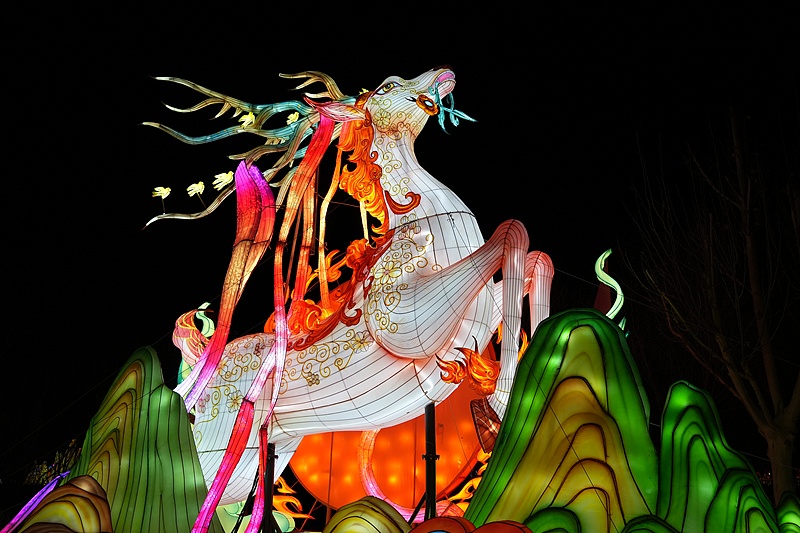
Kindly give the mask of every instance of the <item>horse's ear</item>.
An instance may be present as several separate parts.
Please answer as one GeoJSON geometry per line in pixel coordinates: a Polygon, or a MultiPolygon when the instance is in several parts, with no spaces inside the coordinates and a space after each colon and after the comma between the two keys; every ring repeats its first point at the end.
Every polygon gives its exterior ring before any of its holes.
{"type": "Polygon", "coordinates": [[[362,120],[366,119],[366,115],[363,109],[358,108],[354,106],[335,101],[321,103],[305,98],[306,102],[313,107],[322,115],[336,122],[347,122],[355,120],[362,120]]]}

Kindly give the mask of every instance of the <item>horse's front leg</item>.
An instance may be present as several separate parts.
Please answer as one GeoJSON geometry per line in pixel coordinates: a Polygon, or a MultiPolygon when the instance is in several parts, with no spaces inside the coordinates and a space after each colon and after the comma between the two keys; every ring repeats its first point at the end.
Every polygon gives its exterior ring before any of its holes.
{"type": "MultiPolygon", "coordinates": [[[[534,251],[527,254],[525,265],[524,295],[529,297],[530,322],[529,331],[532,337],[539,323],[550,316],[550,295],[554,269],[551,258],[545,253],[540,251],[534,251]]],[[[493,286],[493,301],[502,301],[503,280],[499,280],[493,286]]],[[[496,330],[502,319],[501,309],[494,306],[492,317],[493,330],[496,330]]]]}
{"type": "MultiPolygon", "coordinates": [[[[497,385],[499,389],[510,390],[516,364],[525,280],[525,263],[529,242],[527,232],[523,224],[515,220],[509,220],[500,225],[488,241],[463,259],[434,273],[413,278],[413,283],[397,288],[397,292],[388,296],[393,298],[390,312],[383,312],[381,317],[370,316],[367,306],[367,323],[376,341],[390,352],[402,357],[427,358],[436,355],[442,357],[452,348],[467,311],[481,292],[485,290],[495,273],[500,270],[503,278],[502,301],[489,303],[500,310],[504,331],[501,347],[501,360],[505,361],[497,385]]],[[[478,326],[490,334],[493,327],[490,311],[483,324],[478,326]]]]}
{"type": "MultiPolygon", "coordinates": [[[[538,324],[550,315],[550,292],[554,270],[552,262],[548,255],[539,251],[534,251],[527,255],[525,264],[524,293],[529,298],[530,332],[531,337],[538,326],[538,324]]],[[[496,413],[504,413],[511,391],[506,387],[496,390],[488,399],[489,404],[496,413]]],[[[503,279],[493,286],[493,301],[501,301],[504,288],[503,279]]],[[[492,330],[495,331],[502,320],[502,309],[494,308],[492,318],[492,330]]],[[[512,368],[509,361],[503,361],[505,367],[512,368]]],[[[486,348],[481,345],[478,349],[482,352],[486,348]]]]}

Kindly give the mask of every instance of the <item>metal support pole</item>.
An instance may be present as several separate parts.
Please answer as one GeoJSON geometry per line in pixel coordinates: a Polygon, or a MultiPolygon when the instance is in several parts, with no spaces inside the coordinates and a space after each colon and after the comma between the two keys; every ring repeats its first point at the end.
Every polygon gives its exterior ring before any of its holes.
{"type": "Polygon", "coordinates": [[[437,494],[436,485],[436,461],[439,457],[436,453],[436,432],[435,409],[434,403],[429,403],[425,409],[425,427],[426,453],[423,457],[426,462],[426,491],[425,520],[431,519],[436,517],[436,498],[437,494]]]}
{"type": "Polygon", "coordinates": [[[412,514],[407,521],[409,525],[412,525],[417,515],[421,509],[426,499],[426,495],[424,494],[423,494],[414,510],[412,514]]]}
{"type": "Polygon", "coordinates": [[[281,531],[275,527],[275,520],[272,513],[273,505],[274,470],[276,457],[275,450],[275,444],[271,442],[267,446],[267,459],[264,477],[264,517],[262,520],[262,531],[265,533],[278,533],[281,531]]]}

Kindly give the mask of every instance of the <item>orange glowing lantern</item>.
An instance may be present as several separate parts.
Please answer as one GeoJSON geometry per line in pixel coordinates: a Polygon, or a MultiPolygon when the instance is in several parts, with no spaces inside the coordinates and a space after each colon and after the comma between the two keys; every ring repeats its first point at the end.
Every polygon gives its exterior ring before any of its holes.
{"type": "MultiPolygon", "coordinates": [[[[289,463],[297,479],[314,498],[331,507],[337,509],[367,495],[366,483],[359,462],[359,447],[362,443],[362,432],[348,431],[305,436],[289,463]]],[[[415,419],[392,427],[381,429],[375,440],[372,452],[367,458],[374,478],[385,499],[400,507],[413,510],[424,496],[425,486],[425,423],[424,414],[415,419]]],[[[448,398],[436,406],[436,452],[439,456],[436,465],[436,484],[440,500],[453,492],[475,466],[480,448],[470,409],[470,401],[479,397],[466,383],[462,383],[448,398]]]]}

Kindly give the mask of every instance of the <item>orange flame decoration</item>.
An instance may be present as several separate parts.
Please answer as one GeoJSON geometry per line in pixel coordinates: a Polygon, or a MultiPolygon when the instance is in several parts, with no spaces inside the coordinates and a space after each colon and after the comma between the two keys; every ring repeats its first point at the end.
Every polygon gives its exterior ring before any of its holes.
{"type": "MultiPolygon", "coordinates": [[[[375,238],[375,246],[369,245],[364,239],[350,243],[343,263],[354,271],[353,277],[331,292],[329,297],[330,307],[325,307],[310,300],[298,300],[294,302],[292,312],[287,320],[291,339],[287,346],[287,350],[300,350],[312,345],[333,330],[339,322],[349,325],[354,325],[361,319],[362,309],[353,309],[353,302],[352,298],[356,288],[361,286],[369,273],[369,269],[375,257],[381,255],[391,242],[393,233],[375,238]]],[[[275,318],[273,313],[265,323],[264,332],[275,333],[275,318]]],[[[333,267],[337,271],[343,264],[338,263],[333,267]]],[[[316,272],[309,279],[317,277],[320,273],[316,272]]],[[[341,275],[338,271],[334,279],[341,275]]]]}
{"type": "MultiPolygon", "coordinates": [[[[392,232],[387,235],[387,209],[385,193],[380,184],[381,168],[375,162],[377,154],[367,152],[374,134],[368,111],[366,120],[344,123],[338,146],[338,153],[349,152],[348,162],[356,164],[354,168],[335,168],[334,182],[339,182],[339,187],[361,203],[367,212],[380,222],[380,226],[371,227],[375,235],[373,246],[365,239],[355,241],[350,244],[343,259],[332,264],[333,251],[320,261],[318,269],[307,276],[304,287],[296,287],[292,294],[294,300],[288,322],[289,333],[292,339],[286,349],[299,350],[311,345],[331,331],[340,322],[349,325],[357,323],[361,315],[361,310],[355,310],[351,316],[346,313],[352,309],[352,297],[355,290],[366,278],[370,266],[390,241],[392,232]],[[327,283],[341,278],[343,265],[354,270],[354,276],[329,294],[327,283]],[[320,294],[326,296],[319,302],[302,298],[314,280],[320,280],[320,294]]],[[[275,333],[275,317],[274,312],[265,323],[264,332],[275,333]]],[[[361,97],[355,106],[360,107],[365,99],[361,97]]],[[[320,222],[320,229],[325,227],[324,217],[320,222]]]]}
{"type": "Polygon", "coordinates": [[[466,377],[471,388],[478,394],[482,396],[487,396],[494,393],[500,370],[500,364],[496,360],[494,346],[490,343],[482,356],[475,350],[463,347],[455,348],[464,355],[465,360],[456,360],[449,362],[443,360],[437,356],[437,363],[442,371],[442,380],[448,383],[459,384],[466,377]]]}
{"type": "Polygon", "coordinates": [[[441,377],[443,381],[447,383],[459,384],[468,376],[467,364],[460,360],[447,361],[437,356],[437,364],[442,371],[441,377]]]}
{"type": "MultiPolygon", "coordinates": [[[[494,393],[500,369],[500,365],[497,359],[494,346],[491,342],[482,354],[477,353],[477,345],[475,350],[464,347],[455,348],[465,356],[464,360],[445,361],[437,356],[437,364],[442,371],[441,377],[444,382],[458,384],[467,378],[470,387],[478,394],[482,396],[487,396],[494,393]]],[[[525,352],[529,344],[526,332],[521,330],[522,340],[519,352],[519,358],[525,352]]],[[[502,325],[498,326],[497,342],[502,341],[502,325]]]]}
{"type": "MultiPolygon", "coordinates": [[[[529,343],[529,339],[525,330],[521,328],[520,332],[521,338],[520,348],[518,352],[518,360],[521,360],[522,356],[527,350],[529,343]]],[[[502,340],[502,336],[503,330],[502,323],[499,323],[497,331],[497,341],[499,344],[502,340]]]]}
{"type": "Polygon", "coordinates": [[[305,518],[312,519],[312,515],[304,513],[302,508],[302,504],[298,498],[292,495],[296,493],[286,482],[282,477],[279,477],[275,485],[278,494],[273,495],[273,503],[274,509],[293,518],[305,518]]]}
{"type": "Polygon", "coordinates": [[[379,154],[368,151],[372,143],[374,134],[368,111],[366,120],[346,123],[343,128],[338,149],[350,153],[348,161],[356,165],[353,169],[343,169],[339,187],[365,206],[366,211],[382,224],[378,227],[372,227],[373,231],[380,236],[388,231],[387,206],[385,200],[385,194],[380,182],[382,171],[381,167],[375,163],[379,154]]]}
{"type": "Polygon", "coordinates": [[[461,490],[448,498],[448,500],[456,504],[464,511],[470,502],[467,501],[471,499],[482,478],[481,477],[487,466],[488,461],[492,454],[478,450],[476,459],[476,463],[481,465],[478,470],[475,477],[467,481],[461,489],[461,490]]]}

